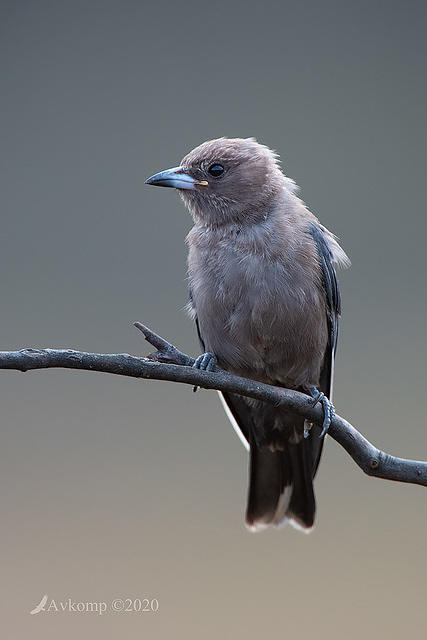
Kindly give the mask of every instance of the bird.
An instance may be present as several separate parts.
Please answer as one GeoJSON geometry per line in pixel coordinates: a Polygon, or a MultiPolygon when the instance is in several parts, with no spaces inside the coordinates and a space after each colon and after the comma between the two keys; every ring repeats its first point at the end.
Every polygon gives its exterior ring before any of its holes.
{"type": "Polygon", "coordinates": [[[297,184],[282,171],[278,154],[254,138],[222,138],[205,141],[188,153],[177,166],[157,173],[146,180],[146,184],[177,189],[195,224],[187,235],[188,252],[189,312],[195,322],[202,351],[193,366],[209,371],[217,367],[243,377],[304,393],[323,406],[323,424],[312,423],[288,409],[232,393],[220,393],[227,414],[249,454],[249,478],[245,524],[251,531],[259,531],[271,525],[279,527],[287,523],[304,532],[312,531],[315,519],[316,503],[313,483],[318,467],[326,434],[334,414],[332,388],[341,301],[335,266],[347,267],[351,264],[336,236],[324,227],[300,198],[297,184]]]}

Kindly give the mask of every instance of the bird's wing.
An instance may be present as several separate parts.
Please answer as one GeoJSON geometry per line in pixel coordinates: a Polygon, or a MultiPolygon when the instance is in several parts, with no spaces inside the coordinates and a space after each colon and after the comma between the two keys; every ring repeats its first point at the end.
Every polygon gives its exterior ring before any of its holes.
{"type": "MultiPolygon", "coordinates": [[[[245,448],[249,451],[249,425],[250,415],[247,407],[243,399],[234,394],[219,392],[220,398],[227,415],[235,431],[245,448]]],[[[188,309],[195,322],[200,345],[202,350],[206,350],[196,310],[194,305],[192,293],[190,288],[189,293],[189,298],[188,309]]]]}
{"type": "Polygon", "coordinates": [[[225,411],[237,435],[245,448],[249,451],[249,431],[253,421],[251,413],[246,401],[241,397],[231,393],[222,392],[218,392],[225,411]]]}
{"type": "MultiPolygon", "coordinates": [[[[313,223],[310,227],[310,233],[315,243],[322,275],[322,284],[326,296],[328,316],[328,341],[320,374],[319,389],[325,394],[328,399],[332,401],[332,394],[334,367],[334,362],[337,345],[338,335],[338,324],[341,311],[341,298],[336,273],[334,266],[334,259],[325,234],[321,227],[313,223]]],[[[311,439],[312,447],[313,468],[315,473],[319,463],[323,445],[323,438],[318,438],[322,427],[318,425],[313,425],[313,431],[311,439]]]]}
{"type": "Polygon", "coordinates": [[[326,296],[328,312],[328,343],[324,359],[321,376],[321,383],[326,388],[320,388],[330,400],[332,393],[332,383],[334,359],[337,346],[339,317],[341,313],[341,298],[335,269],[333,256],[325,235],[321,228],[317,224],[312,224],[310,230],[311,234],[316,245],[318,256],[322,274],[322,283],[326,296]]]}
{"type": "Polygon", "coordinates": [[[205,345],[201,334],[199,321],[198,320],[197,313],[195,308],[193,296],[191,288],[190,287],[188,292],[189,296],[188,303],[186,307],[188,312],[195,322],[198,336],[200,345],[202,350],[205,351],[205,345]]]}

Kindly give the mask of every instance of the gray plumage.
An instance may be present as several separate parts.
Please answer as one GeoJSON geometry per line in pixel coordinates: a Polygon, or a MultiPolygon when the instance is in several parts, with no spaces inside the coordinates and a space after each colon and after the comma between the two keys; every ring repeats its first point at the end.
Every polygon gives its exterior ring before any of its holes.
{"type": "MultiPolygon", "coordinates": [[[[195,223],[187,238],[189,250],[188,267],[190,294],[190,312],[196,321],[203,350],[214,353],[220,367],[242,376],[306,392],[311,387],[317,387],[330,398],[340,302],[334,264],[347,266],[350,262],[333,235],[323,226],[298,197],[295,183],[281,172],[276,154],[253,139],[221,139],[205,142],[189,153],[174,172],[191,180],[187,185],[178,186],[180,194],[193,217],[195,223]]],[[[307,530],[314,524],[315,504],[312,482],[319,462],[323,441],[319,436],[321,428],[313,424],[308,438],[303,437],[304,421],[286,410],[231,394],[224,394],[225,402],[250,448],[250,481],[246,523],[253,529],[288,521],[307,530]]],[[[147,181],[159,185],[154,176],[147,181]]]]}

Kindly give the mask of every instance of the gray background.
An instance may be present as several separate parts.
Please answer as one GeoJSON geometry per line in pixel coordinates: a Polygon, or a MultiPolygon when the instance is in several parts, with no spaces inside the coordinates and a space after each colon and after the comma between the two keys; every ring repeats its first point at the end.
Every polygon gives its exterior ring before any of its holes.
{"type": "MultiPolygon", "coordinates": [[[[246,2],[26,1],[1,2],[0,31],[1,99],[1,349],[53,346],[105,352],[147,353],[146,345],[131,323],[138,318],[190,353],[199,352],[194,328],[182,309],[186,301],[185,235],[192,223],[175,192],[144,187],[144,177],[175,164],[194,146],[211,137],[253,135],[282,154],[284,170],[301,185],[304,201],[341,240],[354,265],[340,276],[344,305],[335,390],[336,407],[376,444],[397,455],[427,459],[427,431],[425,423],[426,303],[425,265],[426,219],[426,2],[246,2]]],[[[317,481],[318,521],[310,537],[289,529],[250,535],[243,526],[247,457],[224,415],[214,392],[192,393],[188,387],[81,372],[43,371],[30,373],[1,372],[1,624],[6,638],[208,638],[309,637],[352,640],[368,633],[380,639],[426,634],[425,595],[427,510],[425,489],[366,478],[334,441],[329,440],[317,481]],[[57,600],[108,600],[114,597],[158,597],[161,610],[156,614],[28,614],[44,593],[57,600]]]]}

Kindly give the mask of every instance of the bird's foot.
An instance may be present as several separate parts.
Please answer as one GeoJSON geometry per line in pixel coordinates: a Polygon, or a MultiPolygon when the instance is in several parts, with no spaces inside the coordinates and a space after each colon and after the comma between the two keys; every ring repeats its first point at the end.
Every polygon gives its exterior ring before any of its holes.
{"type": "Polygon", "coordinates": [[[315,387],[310,387],[308,390],[313,399],[313,407],[320,402],[322,404],[324,416],[321,434],[319,437],[324,437],[328,431],[330,425],[333,418],[335,414],[335,409],[333,405],[325,395],[324,393],[320,391],[315,387]]]}
{"type": "Polygon", "coordinates": [[[199,369],[203,371],[212,371],[216,365],[217,361],[216,357],[212,352],[207,352],[198,356],[191,367],[199,369]]]}
{"type": "MultiPolygon", "coordinates": [[[[209,372],[213,370],[217,363],[216,357],[213,353],[209,352],[205,352],[197,357],[193,363],[192,367],[200,370],[209,372]]],[[[199,388],[198,386],[194,386],[192,391],[196,392],[199,388]]]]}

